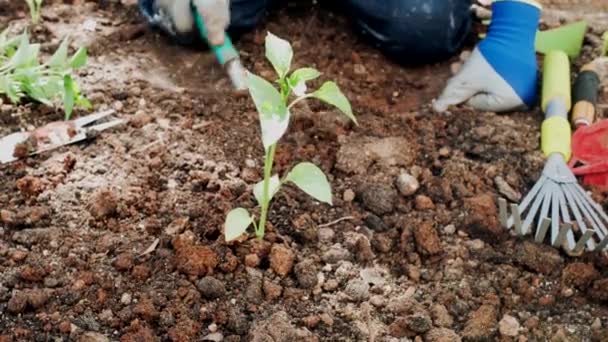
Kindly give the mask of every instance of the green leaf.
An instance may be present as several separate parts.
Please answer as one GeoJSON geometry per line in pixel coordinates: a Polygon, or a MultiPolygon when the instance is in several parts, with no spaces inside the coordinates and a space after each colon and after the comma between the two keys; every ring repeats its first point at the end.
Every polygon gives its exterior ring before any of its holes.
{"type": "Polygon", "coordinates": [[[350,103],[344,95],[339,88],[334,82],[328,81],[323,84],[320,89],[314,92],[313,96],[320,100],[332,105],[339,109],[341,111],[357,125],[357,121],[352,111],[350,103]]]}
{"type": "Polygon", "coordinates": [[[307,68],[301,68],[296,70],[290,75],[289,79],[291,84],[295,86],[298,83],[302,81],[306,82],[318,78],[321,74],[319,71],[313,68],[305,67],[307,68]]]}
{"type": "Polygon", "coordinates": [[[77,51],[72,57],[69,63],[72,68],[76,69],[80,68],[86,64],[87,60],[87,49],[83,47],[82,47],[77,50],[77,51]]]}
{"type": "Polygon", "coordinates": [[[74,82],[71,76],[65,74],[64,79],[64,100],[63,100],[65,116],[65,120],[69,120],[71,116],[74,107],[75,99],[75,95],[74,82]]]}
{"type": "Polygon", "coordinates": [[[265,40],[266,58],[270,61],[274,68],[280,79],[282,79],[286,76],[290,69],[293,56],[293,51],[289,42],[280,38],[269,32],[268,33],[265,40]]]}
{"type": "Polygon", "coordinates": [[[246,232],[247,228],[252,224],[253,220],[247,210],[243,208],[236,208],[229,212],[226,218],[225,222],[224,231],[226,243],[236,239],[246,232]]]}
{"type": "Polygon", "coordinates": [[[62,67],[66,64],[68,56],[68,51],[69,43],[68,39],[64,39],[61,43],[58,48],[53,55],[47,62],[46,64],[51,67],[62,67]]]}
{"type": "Polygon", "coordinates": [[[286,131],[289,123],[290,114],[285,105],[279,92],[273,87],[271,83],[256,75],[248,73],[247,81],[249,90],[259,114],[262,134],[262,141],[266,151],[280,139],[286,131]]]}
{"type": "Polygon", "coordinates": [[[602,56],[608,56],[608,31],[605,31],[603,35],[603,43],[602,56]]]}
{"type": "Polygon", "coordinates": [[[327,179],[322,170],[312,163],[305,162],[297,165],[290,171],[286,179],[288,181],[292,182],[306,193],[319,201],[332,205],[332,201],[331,188],[327,179]]]}
{"type": "MultiPolygon", "coordinates": [[[[268,201],[270,201],[278,191],[281,185],[280,179],[279,179],[278,175],[275,175],[270,178],[269,183],[269,196],[268,201]]],[[[262,180],[255,185],[253,189],[253,193],[259,205],[262,205],[263,201],[263,187],[264,181],[262,180]]]]}

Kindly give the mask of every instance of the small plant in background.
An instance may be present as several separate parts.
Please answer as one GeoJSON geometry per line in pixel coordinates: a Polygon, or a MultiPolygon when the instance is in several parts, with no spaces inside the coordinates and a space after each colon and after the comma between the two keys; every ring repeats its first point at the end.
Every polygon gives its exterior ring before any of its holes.
{"type": "Polygon", "coordinates": [[[25,0],[28,5],[30,12],[31,19],[33,24],[36,25],[40,22],[41,14],[41,9],[43,0],[25,0]]]}
{"type": "Polygon", "coordinates": [[[54,54],[44,63],[40,65],[39,58],[40,45],[30,43],[27,33],[12,37],[8,37],[6,30],[0,34],[0,93],[9,98],[12,103],[18,103],[25,97],[52,107],[54,101],[60,100],[63,105],[66,120],[70,118],[74,107],[79,106],[90,109],[91,105],[87,99],[83,97],[77,84],[71,75],[73,71],[85,65],[87,60],[87,52],[85,48],[78,49],[72,56],[68,56],[68,47],[69,43],[67,39],[62,42],[54,54]]]}
{"type": "Polygon", "coordinates": [[[331,187],[323,171],[312,163],[304,162],[297,165],[281,179],[278,175],[272,175],[272,170],[277,143],[287,130],[290,117],[290,111],[296,103],[309,98],[315,98],[336,107],[356,124],[356,119],[352,112],[351,105],[335,83],[330,81],[326,82],[316,91],[307,93],[306,82],[316,79],[322,74],[313,68],[301,68],[290,73],[293,51],[290,43],[268,32],[265,42],[266,57],[272,65],[277,75],[278,91],[271,83],[256,75],[249,73],[247,77],[248,88],[259,115],[262,139],[265,153],[264,166],[264,179],[255,185],[253,191],[260,208],[260,217],[257,225],[254,217],[244,208],[233,209],[227,216],[225,223],[225,240],[230,241],[236,239],[244,233],[249,226],[253,225],[256,237],[260,239],[264,238],[265,228],[270,202],[274,196],[285,183],[292,183],[303,191],[317,200],[332,205],[331,187]],[[296,97],[288,106],[288,100],[293,93],[296,97]]]}
{"type": "Polygon", "coordinates": [[[604,31],[603,38],[602,55],[603,56],[608,56],[608,31],[606,31],[605,33],[604,31]]]}

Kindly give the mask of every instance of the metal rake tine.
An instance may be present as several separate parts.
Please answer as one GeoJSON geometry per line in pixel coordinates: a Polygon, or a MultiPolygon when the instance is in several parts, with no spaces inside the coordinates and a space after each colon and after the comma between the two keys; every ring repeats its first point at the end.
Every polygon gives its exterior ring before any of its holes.
{"type": "Polygon", "coordinates": [[[553,247],[558,247],[563,246],[564,238],[566,237],[567,233],[571,231],[573,227],[571,223],[563,223],[560,228],[560,229],[559,233],[556,239],[553,243],[553,247]]]}
{"type": "MultiPolygon", "coordinates": [[[[598,208],[598,204],[591,199],[591,198],[587,196],[584,190],[578,185],[573,186],[575,193],[590,213],[597,223],[599,230],[597,234],[603,236],[608,235],[608,230],[602,220],[598,215],[602,216],[603,211],[598,208]],[[588,202],[591,200],[593,202],[588,202]]],[[[608,223],[608,216],[605,221],[608,223]]]]}
{"type": "MultiPolygon", "coordinates": [[[[588,229],[587,225],[580,210],[579,211],[578,202],[573,198],[573,194],[565,188],[564,194],[566,197],[569,205],[575,217],[577,225],[580,229],[582,234],[586,233],[588,229]]],[[[588,247],[592,250],[594,249],[594,245],[592,241],[588,241],[588,247]]]]}
{"type": "Polygon", "coordinates": [[[571,251],[570,253],[577,255],[583,252],[584,248],[587,243],[595,233],[595,231],[593,230],[587,230],[582,236],[571,251]]]}
{"type": "MultiPolygon", "coordinates": [[[[536,228],[536,235],[538,235],[538,231],[540,230],[542,225],[545,221],[544,219],[549,217],[548,216],[549,210],[551,205],[551,201],[553,196],[554,191],[551,191],[546,193],[542,203],[542,205],[540,213],[538,222],[536,228]]],[[[544,234],[546,234],[546,230],[543,234],[543,240],[544,238],[544,234]]],[[[548,228],[548,226],[544,228],[548,228]]]]}
{"type": "Polygon", "coordinates": [[[542,243],[544,240],[548,231],[548,227],[549,227],[551,223],[551,219],[544,217],[540,222],[539,227],[536,232],[535,239],[536,243],[542,243]]]}
{"type": "MultiPolygon", "coordinates": [[[[558,187],[557,196],[558,194],[558,200],[563,219],[564,222],[569,224],[572,229],[572,223],[568,209],[568,204],[565,197],[561,187],[558,187]]],[[[569,247],[573,248],[575,243],[574,238],[573,230],[569,229],[566,233],[566,237],[568,238],[568,242],[569,247]]],[[[561,230],[558,234],[558,238],[561,232],[561,230]]]]}
{"type": "Polygon", "coordinates": [[[604,221],[608,222],[608,215],[604,212],[603,208],[588,195],[586,191],[584,191],[579,185],[579,190],[584,198],[590,203],[592,204],[596,211],[602,218],[604,221]]]}
{"type": "Polygon", "coordinates": [[[533,203],[524,221],[521,229],[522,235],[527,235],[528,229],[532,224],[532,222],[535,218],[541,205],[542,204],[546,194],[551,192],[547,192],[551,187],[551,182],[549,182],[540,190],[533,203]]]}
{"type": "Polygon", "coordinates": [[[551,219],[551,243],[554,244],[559,234],[559,226],[560,222],[559,218],[560,206],[560,199],[559,192],[552,192],[552,199],[551,212],[552,210],[551,219]]]}
{"type": "MultiPolygon", "coordinates": [[[[518,212],[521,213],[525,212],[528,206],[533,199],[540,190],[542,186],[547,178],[546,176],[542,175],[540,179],[538,180],[519,205],[519,207],[518,212]]],[[[512,217],[508,220],[508,228],[509,228],[514,224],[513,222],[516,218],[512,217]]]]}
{"type": "Polygon", "coordinates": [[[511,204],[512,216],[513,220],[513,224],[516,235],[521,236],[522,236],[522,223],[518,205],[516,204],[511,204]]]}
{"type": "Polygon", "coordinates": [[[504,198],[500,198],[498,199],[499,211],[499,220],[502,226],[506,228],[511,228],[509,227],[508,226],[508,218],[509,216],[507,210],[507,202],[504,198]]]}
{"type": "Polygon", "coordinates": [[[595,251],[602,252],[600,251],[605,250],[608,245],[608,236],[606,236],[600,243],[596,245],[595,251]]]}
{"type": "MultiPolygon", "coordinates": [[[[572,195],[577,202],[586,219],[591,223],[593,229],[597,235],[600,240],[605,236],[604,230],[605,228],[594,211],[589,207],[589,203],[582,198],[581,197],[576,188],[577,186],[569,185],[572,195]]],[[[589,250],[595,250],[595,240],[592,238],[588,244],[589,250]]]]}

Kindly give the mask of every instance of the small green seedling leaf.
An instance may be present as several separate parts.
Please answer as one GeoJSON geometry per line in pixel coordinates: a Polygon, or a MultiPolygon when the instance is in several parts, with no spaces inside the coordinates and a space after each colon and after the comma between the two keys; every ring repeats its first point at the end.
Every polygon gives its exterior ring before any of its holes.
{"type": "Polygon", "coordinates": [[[56,51],[53,55],[47,62],[46,64],[50,66],[51,67],[62,67],[66,64],[68,56],[68,51],[69,43],[68,39],[64,39],[56,51]]]}
{"type": "Polygon", "coordinates": [[[602,56],[608,56],[608,31],[606,31],[603,35],[603,43],[602,56]]]}
{"type": "Polygon", "coordinates": [[[76,53],[71,58],[69,63],[71,68],[76,69],[80,68],[86,64],[87,60],[87,49],[83,47],[78,49],[76,53]]]}
{"type": "Polygon", "coordinates": [[[259,113],[262,135],[262,141],[266,151],[280,139],[286,131],[289,123],[290,114],[285,105],[279,92],[273,87],[271,83],[256,75],[249,73],[247,79],[249,91],[253,99],[259,113]]]}
{"type": "MultiPolygon", "coordinates": [[[[281,185],[281,183],[278,175],[273,175],[269,180],[269,198],[266,200],[270,201],[278,191],[281,185]]],[[[253,189],[254,195],[258,203],[258,204],[262,205],[263,201],[263,186],[264,182],[263,180],[255,184],[253,189]]]]}
{"type": "Polygon", "coordinates": [[[332,205],[331,187],[323,171],[314,164],[308,162],[304,162],[297,165],[291,170],[285,180],[292,182],[306,193],[319,201],[332,205]]]}
{"type": "Polygon", "coordinates": [[[247,228],[253,223],[253,219],[245,208],[236,208],[229,212],[226,218],[224,230],[225,232],[225,238],[226,242],[228,242],[236,239],[246,232],[247,228]]]}
{"type": "Polygon", "coordinates": [[[289,78],[291,84],[296,84],[302,81],[306,82],[318,78],[321,74],[317,69],[311,68],[305,67],[307,68],[301,68],[296,70],[291,74],[289,78]]]}
{"type": "Polygon", "coordinates": [[[76,91],[75,90],[75,83],[70,75],[64,75],[64,104],[65,120],[69,120],[71,117],[75,102],[76,91]]]}
{"type": "Polygon", "coordinates": [[[357,121],[354,115],[349,101],[334,82],[328,81],[323,84],[313,95],[320,100],[332,105],[339,109],[341,111],[350,119],[357,125],[357,121]]]}
{"type": "Polygon", "coordinates": [[[293,91],[296,96],[305,96],[307,89],[306,82],[318,78],[321,74],[316,69],[312,68],[300,68],[295,71],[288,77],[289,85],[293,91]]]}
{"type": "Polygon", "coordinates": [[[289,42],[280,38],[269,32],[268,31],[265,41],[266,58],[270,61],[280,79],[282,79],[286,76],[290,69],[293,56],[293,51],[289,42]]]}

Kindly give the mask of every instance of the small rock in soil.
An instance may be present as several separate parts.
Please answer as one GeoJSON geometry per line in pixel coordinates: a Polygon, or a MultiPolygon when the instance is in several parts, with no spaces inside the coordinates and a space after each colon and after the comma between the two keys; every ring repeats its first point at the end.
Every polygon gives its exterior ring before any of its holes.
{"type": "Polygon", "coordinates": [[[432,224],[428,222],[424,222],[416,228],[414,232],[414,236],[419,252],[426,254],[434,255],[441,253],[443,249],[441,243],[439,236],[436,230],[432,224]]]}
{"type": "Polygon", "coordinates": [[[591,325],[590,328],[593,330],[599,331],[602,327],[602,322],[600,318],[598,317],[597,316],[591,325]]]}
{"type": "Polygon", "coordinates": [[[465,325],[462,335],[464,341],[491,341],[496,332],[497,318],[497,309],[491,305],[485,304],[471,314],[465,325]]]}
{"type": "Polygon", "coordinates": [[[131,252],[120,253],[112,263],[115,268],[120,271],[126,271],[130,270],[133,266],[134,262],[134,256],[131,252]]]}
{"type": "Polygon", "coordinates": [[[253,268],[258,267],[261,261],[258,255],[256,254],[249,254],[245,256],[245,258],[244,262],[247,267],[251,267],[253,268]]]}
{"type": "Polygon", "coordinates": [[[392,187],[382,184],[365,184],[358,189],[358,197],[365,208],[377,215],[384,215],[390,213],[394,210],[394,206],[397,201],[397,191],[392,187]]]}
{"type": "Polygon", "coordinates": [[[136,128],[140,128],[152,122],[153,121],[153,117],[149,115],[142,110],[138,110],[129,120],[129,124],[134,127],[136,128]]]}
{"type": "Polygon", "coordinates": [[[501,335],[506,336],[514,337],[518,336],[520,328],[520,325],[518,321],[515,317],[508,315],[504,315],[500,322],[499,323],[499,331],[501,335]]]}
{"type": "Polygon", "coordinates": [[[247,268],[248,280],[248,285],[245,292],[245,295],[248,300],[254,303],[260,303],[263,298],[263,274],[259,270],[251,268],[247,268]]]}
{"type": "Polygon", "coordinates": [[[392,166],[396,165],[405,167],[411,165],[415,158],[416,154],[416,147],[413,140],[401,137],[376,138],[370,137],[353,136],[342,142],[336,156],[336,168],[343,172],[351,174],[364,174],[371,165],[375,162],[378,164],[386,166],[392,166]]]}
{"type": "Polygon", "coordinates": [[[225,295],[226,289],[223,283],[219,280],[211,276],[207,276],[198,281],[197,286],[198,290],[200,291],[202,296],[207,299],[214,299],[219,298],[225,295]]]}
{"type": "Polygon", "coordinates": [[[43,280],[47,273],[42,267],[36,266],[26,265],[19,273],[20,278],[26,281],[31,282],[38,282],[43,280]]]}
{"type": "Polygon", "coordinates": [[[391,336],[398,338],[402,338],[410,336],[411,337],[415,336],[415,333],[411,332],[408,327],[408,322],[406,318],[404,317],[398,317],[389,325],[388,329],[391,336]]]}
{"type": "Polygon", "coordinates": [[[435,206],[431,198],[427,196],[423,195],[417,195],[415,199],[415,206],[416,210],[420,211],[431,210],[435,208],[435,206]]]}
{"type": "Polygon", "coordinates": [[[452,235],[456,232],[456,228],[455,225],[451,224],[446,226],[443,228],[443,233],[446,235],[452,235]]]}
{"type": "Polygon", "coordinates": [[[108,342],[110,341],[105,335],[95,332],[84,332],[78,340],[78,342],[108,342]]]}
{"type": "Polygon", "coordinates": [[[382,219],[376,215],[370,214],[365,217],[364,221],[367,227],[373,230],[378,232],[382,232],[388,230],[388,226],[384,223],[382,219]]]}
{"type": "Polygon", "coordinates": [[[355,254],[357,261],[364,263],[364,262],[368,262],[373,260],[375,256],[372,250],[370,241],[366,236],[362,236],[357,239],[355,246],[355,254]]]}
{"type": "Polygon", "coordinates": [[[323,289],[328,292],[329,292],[333,291],[337,289],[339,285],[339,283],[337,280],[333,279],[328,279],[323,285],[323,289]]]}
{"type": "Polygon", "coordinates": [[[461,340],[457,333],[450,329],[444,328],[434,328],[429,331],[425,336],[425,342],[460,342],[461,340]]]}
{"type": "Polygon", "coordinates": [[[120,301],[123,305],[129,305],[131,303],[132,299],[132,297],[130,293],[126,292],[122,294],[120,301]]]}
{"type": "Polygon", "coordinates": [[[583,289],[587,288],[592,282],[599,278],[599,273],[592,264],[585,263],[579,262],[575,262],[577,263],[572,263],[566,266],[562,272],[562,282],[566,285],[570,286],[574,286],[578,288],[583,289]]]}
{"type": "Polygon", "coordinates": [[[492,194],[483,194],[475,197],[465,199],[465,209],[468,213],[468,214],[465,220],[465,225],[472,236],[476,238],[480,238],[490,242],[495,240],[500,236],[505,234],[503,228],[499,226],[497,211],[494,199],[492,194]]]}
{"type": "Polygon", "coordinates": [[[251,332],[251,342],[285,341],[302,342],[318,342],[319,338],[307,330],[297,328],[291,324],[288,314],[284,311],[280,311],[275,313],[268,319],[256,323],[251,332]]]}
{"type": "Polygon", "coordinates": [[[138,302],[133,311],[136,315],[149,322],[155,321],[159,317],[159,313],[150,299],[144,298],[138,302]]]}
{"type": "Polygon", "coordinates": [[[281,297],[283,289],[281,286],[268,279],[264,279],[263,284],[263,289],[265,296],[266,300],[270,300],[271,301],[281,297]]]}
{"type": "Polygon", "coordinates": [[[178,237],[174,239],[173,244],[176,250],[175,261],[178,270],[183,273],[196,276],[203,276],[210,272],[212,272],[218,264],[218,255],[210,248],[206,246],[192,245],[187,239],[178,237]]]}
{"type": "Polygon", "coordinates": [[[351,257],[351,253],[347,250],[340,244],[336,244],[331,246],[329,250],[323,254],[322,258],[325,263],[333,264],[343,260],[349,260],[351,257]]]}
{"type": "Polygon", "coordinates": [[[563,262],[562,258],[556,249],[543,244],[539,244],[527,241],[524,242],[517,245],[515,253],[515,257],[516,261],[534,271],[544,274],[551,274],[559,269],[563,262]]]}
{"type": "Polygon", "coordinates": [[[419,189],[420,185],[417,179],[413,176],[408,173],[403,172],[395,179],[395,184],[397,188],[402,195],[407,197],[412,195],[419,189]]]}
{"type": "Polygon", "coordinates": [[[114,192],[110,190],[104,189],[105,190],[100,190],[94,193],[91,197],[88,208],[90,214],[96,219],[101,219],[112,215],[116,212],[117,208],[117,197],[114,192]]]}
{"type": "Polygon", "coordinates": [[[436,326],[449,328],[453,325],[454,321],[452,317],[445,306],[441,304],[436,304],[431,307],[431,312],[434,323],[436,326]]]}
{"type": "Polygon", "coordinates": [[[369,292],[370,288],[369,284],[360,278],[356,278],[349,281],[345,289],[345,293],[351,298],[355,301],[363,301],[369,299],[370,294],[369,292]]]}
{"type": "Polygon", "coordinates": [[[305,326],[309,328],[314,328],[319,324],[321,320],[319,316],[317,315],[312,315],[306,317],[302,320],[305,326]]]}
{"type": "Polygon", "coordinates": [[[222,333],[217,332],[206,335],[201,339],[204,341],[220,342],[224,340],[224,337],[222,333]]]}
{"type": "Polygon", "coordinates": [[[355,198],[355,193],[352,189],[348,189],[344,191],[343,196],[343,200],[346,202],[352,202],[355,198]]]}
{"type": "Polygon", "coordinates": [[[309,289],[315,287],[317,283],[317,273],[318,271],[315,264],[313,260],[308,259],[298,263],[295,267],[295,273],[299,284],[301,288],[309,289]]]}
{"type": "Polygon", "coordinates": [[[270,259],[270,265],[273,271],[277,274],[281,276],[285,276],[290,273],[293,267],[295,256],[292,250],[282,245],[276,244],[271,248],[270,259]]]}
{"type": "Polygon", "coordinates": [[[409,329],[417,333],[424,333],[430,330],[432,326],[432,322],[430,317],[425,313],[416,313],[408,317],[408,325],[409,329]]]}
{"type": "Polygon", "coordinates": [[[512,202],[517,203],[521,200],[522,195],[511,187],[501,176],[496,176],[498,177],[495,177],[494,181],[499,193],[503,195],[512,202]]]}
{"type": "Polygon", "coordinates": [[[328,227],[325,227],[318,230],[318,236],[319,242],[324,243],[330,243],[333,241],[335,234],[334,230],[328,227]]]}
{"type": "Polygon", "coordinates": [[[228,317],[227,327],[236,334],[243,335],[247,333],[249,329],[249,321],[246,315],[239,311],[235,309],[231,309],[229,312],[228,317]]]}
{"type": "Polygon", "coordinates": [[[22,313],[26,309],[28,302],[28,297],[25,291],[14,291],[7,305],[7,309],[9,312],[17,314],[18,313],[22,313]]]}

